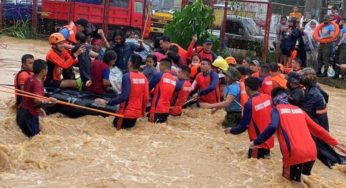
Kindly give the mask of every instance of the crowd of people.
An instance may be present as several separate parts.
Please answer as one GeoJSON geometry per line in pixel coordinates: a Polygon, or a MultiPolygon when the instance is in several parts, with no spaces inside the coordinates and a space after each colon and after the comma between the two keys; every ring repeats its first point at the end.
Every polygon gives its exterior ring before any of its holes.
{"type": "MultiPolygon", "coordinates": [[[[22,66],[15,78],[15,85],[17,89],[43,96],[45,87],[80,90],[97,94],[101,96],[107,93],[115,93],[114,98],[109,101],[99,98],[95,99],[95,103],[102,105],[120,105],[119,113],[122,117],[115,117],[113,123],[117,129],[126,129],[134,127],[138,118],[147,116],[150,123],[163,123],[167,121],[168,116],[181,116],[185,106],[191,105],[202,108],[211,109],[212,115],[222,108],[227,112],[223,125],[226,133],[239,134],[247,130],[251,142],[248,156],[256,158],[268,158],[274,145],[273,135],[276,131],[283,156],[283,176],[291,180],[300,181],[301,174],[309,175],[317,155],[315,142],[321,142],[326,143],[346,153],[346,149],[330,136],[327,112],[328,94],[319,87],[316,80],[316,71],[312,68],[305,68],[301,59],[297,58],[292,59],[291,67],[285,67],[278,63],[266,64],[255,59],[245,58],[239,64],[234,57],[221,58],[212,51],[213,41],[209,39],[204,40],[202,46],[196,46],[197,36],[193,36],[189,47],[186,51],[178,45],[171,42],[169,36],[162,36],[151,45],[151,54],[146,54],[145,58],[137,53],[145,51],[145,45],[141,39],[136,43],[126,42],[128,37],[122,30],[115,30],[110,44],[106,39],[102,30],[94,26],[83,18],[62,28],[59,33],[53,33],[49,38],[50,48],[47,53],[46,60],[36,59],[28,53],[22,57],[22,66]],[[79,73],[81,78],[75,78],[75,68],[79,73]]],[[[34,99],[17,95],[18,110],[17,115],[17,122],[23,133],[30,137],[39,134],[39,116],[45,114],[44,108],[57,102],[55,98],[43,99],[34,99]]]]}
{"type": "Polygon", "coordinates": [[[333,77],[334,79],[345,78],[345,70],[343,67],[346,62],[346,18],[342,19],[336,6],[334,6],[330,15],[325,15],[321,24],[316,20],[312,19],[303,19],[303,14],[299,12],[299,8],[294,6],[292,14],[291,12],[288,17],[282,16],[277,28],[277,35],[275,44],[276,46],[276,61],[282,64],[286,67],[291,67],[292,58],[293,59],[299,58],[302,63],[302,67],[310,67],[314,69],[319,77],[333,77]]]}

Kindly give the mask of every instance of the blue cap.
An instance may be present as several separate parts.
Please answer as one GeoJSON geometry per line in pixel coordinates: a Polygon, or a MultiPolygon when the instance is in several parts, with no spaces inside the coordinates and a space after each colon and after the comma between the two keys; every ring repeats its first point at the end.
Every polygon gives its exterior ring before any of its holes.
{"type": "Polygon", "coordinates": [[[204,40],[204,43],[212,43],[214,42],[210,39],[208,38],[204,40]]]}

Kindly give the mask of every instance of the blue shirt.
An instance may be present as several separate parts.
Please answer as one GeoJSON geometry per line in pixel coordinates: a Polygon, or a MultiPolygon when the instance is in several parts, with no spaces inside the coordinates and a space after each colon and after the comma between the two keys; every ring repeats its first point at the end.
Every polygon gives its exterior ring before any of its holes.
{"type": "Polygon", "coordinates": [[[129,100],[129,96],[131,91],[131,84],[130,73],[127,73],[123,75],[122,82],[122,90],[121,94],[116,97],[115,99],[109,101],[108,104],[109,105],[116,105],[129,100]]]}
{"type": "Polygon", "coordinates": [[[235,97],[235,98],[231,103],[226,109],[227,112],[241,112],[240,100],[240,86],[239,82],[235,82],[231,84],[226,86],[226,88],[224,90],[224,94],[226,97],[230,95],[235,97]]]}
{"type": "Polygon", "coordinates": [[[155,67],[153,67],[145,66],[143,69],[143,73],[147,78],[149,82],[157,71],[155,67]]]}
{"type": "Polygon", "coordinates": [[[335,31],[335,29],[333,25],[331,24],[325,26],[321,29],[320,33],[320,37],[322,38],[326,38],[331,36],[331,32],[335,31]]]}
{"type": "MultiPolygon", "coordinates": [[[[341,31],[342,33],[341,37],[343,37],[344,34],[346,34],[346,27],[343,27],[341,31]]],[[[346,38],[343,42],[343,44],[346,44],[346,38]]]]}

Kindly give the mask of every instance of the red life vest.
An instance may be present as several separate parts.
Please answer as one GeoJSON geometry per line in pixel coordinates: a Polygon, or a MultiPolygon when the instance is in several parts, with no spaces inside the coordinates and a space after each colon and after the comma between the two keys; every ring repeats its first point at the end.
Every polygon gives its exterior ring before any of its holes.
{"type": "MultiPolygon", "coordinates": [[[[205,95],[200,97],[200,102],[203,102],[212,104],[220,102],[220,91],[219,80],[218,83],[215,89],[211,92],[205,95]]],[[[199,89],[202,90],[203,90],[208,87],[211,83],[211,79],[210,75],[204,76],[202,72],[197,75],[195,80],[197,84],[199,89]]]]}
{"type": "MultiPolygon", "coordinates": [[[[259,93],[259,95],[251,98],[252,102],[252,116],[251,121],[249,125],[248,132],[250,141],[252,141],[265,130],[268,126],[271,120],[271,114],[272,106],[271,97],[265,94],[263,94],[259,93]]],[[[270,138],[264,143],[260,145],[261,148],[270,149],[274,147],[274,138],[273,136],[270,138]]]]}
{"type": "MultiPolygon", "coordinates": [[[[28,79],[33,75],[35,74],[31,71],[25,70],[20,70],[15,76],[14,82],[14,86],[16,89],[20,89],[19,86],[19,78],[21,74],[24,74],[26,78],[24,81],[24,83],[28,79]]],[[[14,91],[16,102],[17,105],[21,103],[22,99],[22,97],[18,95],[17,96],[17,91],[14,91]]],[[[24,86],[24,84],[22,85],[24,86]]]]}
{"type": "Polygon", "coordinates": [[[93,92],[93,93],[101,95],[105,93],[106,93],[106,91],[103,84],[103,74],[105,70],[109,69],[109,66],[101,61],[97,60],[93,60],[91,64],[91,65],[92,85],[90,87],[86,87],[86,90],[89,91],[93,92]]]}
{"type": "Polygon", "coordinates": [[[169,113],[170,105],[171,100],[175,89],[176,84],[176,80],[174,76],[170,73],[163,73],[162,77],[159,83],[155,86],[153,98],[151,104],[150,114],[153,115],[156,113],[169,113]]]}
{"type": "Polygon", "coordinates": [[[128,74],[130,74],[130,83],[131,81],[130,89],[130,93],[128,101],[123,102],[120,104],[120,108],[118,112],[119,114],[123,114],[125,119],[126,118],[131,119],[136,119],[140,117],[144,116],[145,110],[149,97],[149,88],[147,79],[143,73],[137,72],[132,72],[132,71],[128,74]]]}
{"type": "Polygon", "coordinates": [[[315,143],[312,138],[305,118],[305,113],[299,108],[295,106],[291,105],[280,104],[276,107],[279,113],[280,119],[280,125],[277,129],[277,135],[283,157],[283,163],[284,167],[297,164],[304,163],[310,161],[316,160],[317,156],[317,151],[315,143]]]}
{"type": "Polygon", "coordinates": [[[171,104],[172,106],[170,110],[170,114],[173,115],[180,115],[182,112],[182,107],[185,102],[186,102],[189,95],[191,91],[191,84],[189,81],[185,80],[183,85],[182,88],[178,91],[174,93],[171,104]]]}
{"type": "Polygon", "coordinates": [[[270,96],[271,96],[272,86],[272,80],[270,76],[266,76],[263,81],[260,89],[259,90],[260,93],[266,94],[270,96]]]}

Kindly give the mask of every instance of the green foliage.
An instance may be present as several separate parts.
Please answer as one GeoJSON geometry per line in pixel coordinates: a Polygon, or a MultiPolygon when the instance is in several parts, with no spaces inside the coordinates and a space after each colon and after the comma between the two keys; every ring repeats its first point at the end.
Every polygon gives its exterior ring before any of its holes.
{"type": "Polygon", "coordinates": [[[214,42],[214,47],[215,49],[220,46],[220,42],[218,38],[211,35],[211,31],[213,27],[213,23],[215,18],[213,9],[208,6],[203,4],[202,0],[197,0],[192,4],[188,5],[180,12],[175,12],[173,19],[170,23],[165,26],[165,34],[171,37],[172,41],[177,43],[183,47],[187,48],[194,34],[197,34],[200,43],[207,38],[211,38],[214,42]]]}
{"type": "Polygon", "coordinates": [[[2,30],[2,32],[10,36],[23,39],[30,38],[32,37],[31,28],[31,20],[20,20],[13,23],[15,24],[11,26],[2,30]]]}

